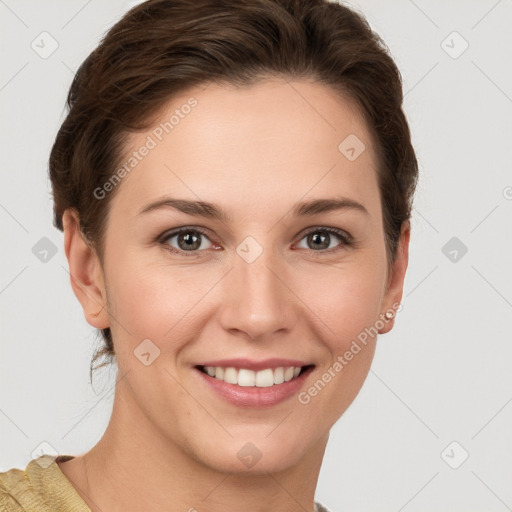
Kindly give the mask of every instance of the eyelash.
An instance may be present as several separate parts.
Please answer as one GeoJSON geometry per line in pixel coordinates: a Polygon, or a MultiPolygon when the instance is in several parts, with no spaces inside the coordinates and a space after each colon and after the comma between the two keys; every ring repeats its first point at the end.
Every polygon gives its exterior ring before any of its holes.
{"type": "MultiPolygon", "coordinates": [[[[319,232],[333,234],[339,238],[341,242],[340,246],[334,248],[316,251],[315,250],[307,249],[310,252],[314,254],[314,256],[320,256],[323,254],[332,254],[344,249],[343,248],[355,246],[355,242],[350,234],[343,230],[335,228],[325,227],[319,227],[321,226],[310,229],[303,234],[299,241],[302,240],[310,234],[319,232]]],[[[182,233],[197,232],[209,240],[208,234],[200,228],[190,226],[186,226],[163,234],[157,240],[165,249],[173,253],[193,258],[205,250],[185,251],[173,247],[168,244],[169,239],[173,238],[182,233]]]]}

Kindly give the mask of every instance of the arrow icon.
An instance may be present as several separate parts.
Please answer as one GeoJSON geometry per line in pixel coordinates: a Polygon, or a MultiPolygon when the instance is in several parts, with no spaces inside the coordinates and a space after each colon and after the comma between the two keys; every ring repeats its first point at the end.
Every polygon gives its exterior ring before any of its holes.
{"type": "Polygon", "coordinates": [[[338,150],[350,161],[355,161],[365,150],[365,146],[362,140],[354,134],[349,134],[338,146],[338,150]]]}
{"type": "Polygon", "coordinates": [[[59,45],[58,41],[49,33],[47,31],[43,31],[34,38],[31,43],[30,46],[35,53],[42,59],[47,59],[58,49],[59,45]]]}
{"type": "Polygon", "coordinates": [[[262,453],[252,442],[248,442],[238,451],[237,456],[244,465],[249,468],[253,467],[262,457],[262,453]]]}
{"type": "Polygon", "coordinates": [[[32,248],[32,254],[39,259],[42,263],[46,263],[50,261],[54,257],[58,250],[56,245],[52,241],[46,237],[42,237],[32,248]]]}
{"type": "Polygon", "coordinates": [[[251,236],[247,236],[244,240],[241,241],[236,250],[237,254],[248,263],[252,263],[262,254],[263,250],[262,246],[251,236]]]}
{"type": "Polygon", "coordinates": [[[447,465],[451,468],[455,470],[459,468],[468,458],[469,454],[465,448],[461,444],[456,441],[452,441],[441,453],[441,457],[447,465]]]}
{"type": "Polygon", "coordinates": [[[441,41],[440,45],[444,52],[453,59],[457,59],[468,49],[469,45],[468,41],[457,31],[454,31],[449,34],[446,37],[443,41],[441,41]]]}
{"type": "Polygon", "coordinates": [[[466,255],[468,251],[468,247],[457,237],[452,237],[441,249],[444,255],[453,263],[458,263],[466,255]]]}
{"type": "Polygon", "coordinates": [[[139,360],[143,365],[148,366],[152,364],[160,355],[160,350],[156,344],[149,339],[144,339],[133,351],[134,354],[139,360]]]}

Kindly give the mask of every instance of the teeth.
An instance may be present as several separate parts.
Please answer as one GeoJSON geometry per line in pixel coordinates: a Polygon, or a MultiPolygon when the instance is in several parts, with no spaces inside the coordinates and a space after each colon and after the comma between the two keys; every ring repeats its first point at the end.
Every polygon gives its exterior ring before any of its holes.
{"type": "Polygon", "coordinates": [[[256,376],[255,372],[250,370],[244,369],[240,369],[238,372],[238,379],[236,383],[240,386],[248,387],[252,387],[255,386],[256,376]]]}
{"type": "Polygon", "coordinates": [[[280,384],[284,382],[284,369],[283,367],[279,367],[274,370],[274,384],[280,384]]]}
{"type": "Polygon", "coordinates": [[[223,379],[224,375],[224,369],[221,367],[216,367],[215,370],[214,374],[213,376],[217,377],[215,378],[223,379]]]}
{"type": "Polygon", "coordinates": [[[224,369],[224,374],[223,379],[225,382],[233,384],[237,384],[238,377],[238,373],[236,369],[231,367],[224,369]]]}
{"type": "Polygon", "coordinates": [[[280,367],[273,369],[269,368],[255,372],[255,371],[247,369],[242,369],[238,370],[233,367],[224,368],[220,367],[207,366],[203,368],[208,375],[231,384],[236,384],[243,387],[270,387],[274,385],[281,384],[297,377],[301,371],[301,367],[280,367]]]}
{"type": "Polygon", "coordinates": [[[267,369],[259,371],[256,374],[256,386],[259,387],[269,387],[274,385],[274,379],[273,370],[271,369],[267,369]]]}

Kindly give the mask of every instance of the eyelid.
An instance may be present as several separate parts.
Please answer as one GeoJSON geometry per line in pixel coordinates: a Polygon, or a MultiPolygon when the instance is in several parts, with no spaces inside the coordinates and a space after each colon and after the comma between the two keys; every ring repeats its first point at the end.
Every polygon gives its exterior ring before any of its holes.
{"type": "Polygon", "coordinates": [[[337,237],[340,242],[337,246],[322,250],[305,249],[308,254],[315,258],[325,258],[331,256],[340,252],[357,246],[356,242],[351,234],[341,228],[337,228],[325,226],[314,226],[316,227],[309,228],[299,234],[299,239],[297,243],[299,243],[311,233],[320,232],[318,233],[326,232],[337,237]]]}
{"type": "MultiPolygon", "coordinates": [[[[340,250],[346,247],[355,245],[355,241],[352,235],[343,229],[319,225],[307,228],[299,234],[298,242],[302,241],[305,237],[311,233],[320,232],[325,232],[336,235],[341,241],[340,247],[317,251],[309,249],[307,251],[316,255],[331,254],[340,250]]],[[[186,251],[175,248],[169,245],[166,241],[184,232],[194,231],[200,234],[206,238],[213,244],[214,244],[206,229],[201,227],[191,225],[189,226],[184,226],[172,229],[165,232],[157,238],[157,241],[164,246],[170,251],[176,254],[187,256],[196,256],[209,250],[209,249],[190,251],[186,251]]]]}
{"type": "Polygon", "coordinates": [[[202,234],[210,240],[209,234],[205,228],[200,227],[191,225],[184,226],[175,228],[166,231],[158,236],[158,241],[164,241],[183,232],[196,231],[202,234]]]}
{"type": "Polygon", "coordinates": [[[172,229],[165,232],[157,238],[157,242],[164,246],[168,250],[176,254],[188,256],[195,256],[201,254],[207,250],[186,251],[175,248],[171,246],[166,241],[182,233],[192,232],[196,232],[208,239],[210,243],[214,244],[210,237],[208,232],[203,228],[195,226],[184,226],[172,229]]]}
{"type": "Polygon", "coordinates": [[[311,233],[318,232],[326,232],[334,234],[343,239],[345,243],[352,243],[354,240],[353,236],[348,232],[340,228],[337,228],[325,226],[317,226],[310,228],[308,228],[300,234],[302,235],[301,239],[311,233]]]}

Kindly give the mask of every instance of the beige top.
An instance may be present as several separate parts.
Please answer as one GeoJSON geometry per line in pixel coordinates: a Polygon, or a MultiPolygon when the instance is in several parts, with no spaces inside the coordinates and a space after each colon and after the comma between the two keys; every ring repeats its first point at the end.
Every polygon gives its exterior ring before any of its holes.
{"type": "MultiPolygon", "coordinates": [[[[64,462],[75,457],[68,455],[61,455],[57,457],[43,455],[29,462],[25,470],[14,468],[4,472],[0,472],[0,512],[92,512],[76,491],[71,483],[60,469],[56,462],[64,462]]],[[[330,512],[321,503],[315,502],[317,512],[330,512]]]]}

